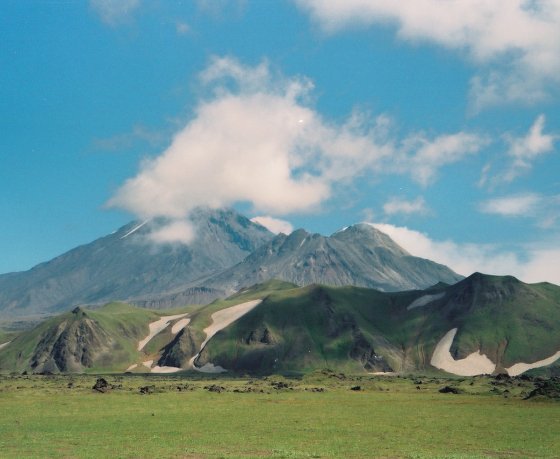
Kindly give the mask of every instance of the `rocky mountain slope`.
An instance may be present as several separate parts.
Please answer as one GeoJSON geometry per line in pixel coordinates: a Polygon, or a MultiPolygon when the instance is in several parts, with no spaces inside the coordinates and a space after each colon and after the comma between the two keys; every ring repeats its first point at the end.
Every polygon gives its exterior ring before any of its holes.
{"type": "Polygon", "coordinates": [[[356,287],[298,286],[275,280],[251,287],[227,299],[214,302],[206,306],[182,310],[180,314],[164,317],[151,311],[124,305],[111,305],[96,311],[76,310],[45,322],[35,329],[19,336],[0,350],[0,371],[109,371],[174,372],[183,370],[212,372],[301,373],[326,368],[355,373],[366,372],[446,372],[465,376],[488,373],[507,373],[514,376],[536,367],[553,375],[560,372],[560,287],[550,284],[525,284],[510,276],[490,276],[476,273],[454,285],[439,284],[428,289],[399,292],[388,292],[356,287]]]}
{"type": "Polygon", "coordinates": [[[223,295],[223,292],[197,286],[185,291],[185,285],[199,278],[217,273],[239,262],[261,245],[273,238],[272,233],[231,210],[215,210],[199,209],[192,214],[196,237],[190,245],[155,244],[149,240],[149,235],[163,226],[165,221],[133,222],[123,227],[114,233],[72,250],[50,261],[39,265],[25,272],[0,275],[0,313],[3,318],[69,310],[79,304],[101,304],[111,301],[137,299],[147,305],[156,306],[161,295],[181,290],[183,297],[171,304],[205,303],[223,295]]]}
{"type": "Polygon", "coordinates": [[[192,216],[196,237],[187,245],[155,243],[149,238],[167,223],[162,220],[130,223],[112,234],[77,248],[25,272],[0,275],[0,314],[3,319],[41,314],[46,315],[71,309],[78,305],[98,305],[111,301],[124,301],[148,308],[166,308],[189,304],[205,304],[217,298],[224,298],[244,287],[272,279],[280,279],[302,286],[318,283],[334,286],[351,285],[375,288],[387,291],[424,288],[440,281],[453,283],[463,278],[444,266],[410,255],[387,236],[369,225],[358,224],[327,237],[298,230],[288,236],[281,234],[275,237],[266,229],[231,210],[198,209],[192,216]]]}
{"type": "Polygon", "coordinates": [[[368,224],[356,224],[327,237],[317,234],[311,234],[302,229],[295,231],[288,236],[281,234],[259,248],[240,263],[204,281],[203,286],[215,289],[222,288],[230,294],[244,287],[272,279],[279,279],[302,286],[313,284],[321,284],[333,286],[349,285],[373,288],[386,291],[396,291],[425,288],[440,282],[455,283],[463,278],[447,267],[428,260],[412,256],[393,241],[390,237],[368,224]]]}

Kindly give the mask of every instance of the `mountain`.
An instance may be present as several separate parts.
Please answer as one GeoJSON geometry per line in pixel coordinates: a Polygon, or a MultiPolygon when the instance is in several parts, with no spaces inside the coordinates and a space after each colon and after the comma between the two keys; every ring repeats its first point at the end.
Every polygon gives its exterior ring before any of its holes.
{"type": "Polygon", "coordinates": [[[217,298],[224,298],[244,287],[273,279],[279,279],[302,286],[318,283],[334,286],[351,285],[375,288],[387,291],[424,288],[441,281],[453,284],[462,278],[445,266],[410,255],[386,235],[367,224],[354,225],[327,237],[298,230],[288,236],[281,234],[275,237],[266,229],[232,210],[197,209],[191,216],[196,238],[188,245],[153,243],[150,238],[168,223],[161,219],[130,223],[114,233],[82,246],[24,272],[0,275],[0,313],[4,319],[68,311],[77,305],[99,305],[111,301],[123,301],[150,308],[166,308],[189,304],[205,304],[217,298]]]}
{"type": "Polygon", "coordinates": [[[426,288],[439,282],[455,283],[463,278],[445,266],[428,260],[412,256],[393,241],[390,237],[368,224],[356,224],[327,237],[317,234],[311,234],[302,229],[296,230],[288,236],[281,234],[259,248],[238,264],[200,283],[207,288],[226,290],[230,294],[242,288],[271,279],[279,279],[302,286],[313,284],[323,284],[333,286],[349,285],[372,288],[387,291],[395,291],[426,288]]]}
{"type": "MultiPolygon", "coordinates": [[[[267,373],[296,371],[303,372],[321,368],[333,368],[349,371],[375,371],[419,372],[441,370],[460,375],[506,372],[513,376],[534,368],[555,364],[550,371],[560,372],[560,287],[550,284],[525,284],[510,276],[490,276],[476,273],[453,286],[441,285],[421,291],[410,291],[393,293],[353,287],[336,288],[314,285],[303,288],[284,290],[267,295],[259,305],[210,340],[194,363],[199,367],[209,363],[234,371],[255,371],[267,373]]],[[[190,327],[194,330],[200,329],[197,319],[193,318],[190,327]]]]}
{"type": "Polygon", "coordinates": [[[136,358],[137,352],[137,344],[148,332],[148,322],[157,320],[158,316],[152,311],[137,308],[124,304],[113,303],[94,311],[77,307],[73,311],[48,319],[32,330],[22,333],[11,341],[0,353],[0,369],[12,372],[30,371],[40,373],[77,373],[86,371],[92,367],[106,371],[122,371],[124,365],[136,358]]]}
{"type": "Polygon", "coordinates": [[[28,315],[60,312],[81,304],[101,304],[115,300],[136,300],[147,305],[157,306],[160,296],[180,290],[181,294],[175,303],[162,303],[163,307],[172,304],[205,303],[224,295],[222,290],[194,287],[185,292],[185,285],[197,279],[217,273],[241,261],[258,247],[272,239],[272,233],[231,210],[196,209],[191,216],[196,238],[190,245],[153,244],[149,239],[150,234],[160,229],[167,223],[163,220],[130,223],[114,233],[72,250],[50,261],[39,265],[25,272],[0,275],[0,313],[4,318],[28,315]]]}
{"type": "Polygon", "coordinates": [[[233,371],[240,373],[302,373],[325,368],[352,373],[396,372],[401,373],[432,373],[441,371],[464,376],[505,373],[514,376],[534,368],[552,375],[560,375],[560,287],[548,283],[526,284],[510,276],[490,276],[476,273],[454,285],[439,284],[428,289],[399,292],[388,292],[356,287],[299,286],[281,281],[271,281],[251,287],[226,299],[206,305],[175,310],[171,316],[119,303],[94,310],[79,308],[46,321],[30,331],[24,332],[0,349],[0,371],[68,372],[105,371],[173,372],[194,369],[205,372],[233,371]]]}

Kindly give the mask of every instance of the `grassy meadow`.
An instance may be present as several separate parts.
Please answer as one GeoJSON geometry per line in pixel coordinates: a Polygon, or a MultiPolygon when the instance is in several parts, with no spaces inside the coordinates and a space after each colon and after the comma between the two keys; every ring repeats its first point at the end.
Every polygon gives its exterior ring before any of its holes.
{"type": "Polygon", "coordinates": [[[560,403],[547,399],[522,400],[533,387],[533,382],[520,379],[502,381],[491,378],[446,379],[439,377],[414,377],[350,376],[324,371],[298,378],[204,378],[196,376],[107,375],[106,379],[113,388],[102,394],[91,389],[97,378],[91,375],[69,376],[0,376],[0,456],[8,458],[60,457],[171,458],[332,458],[560,458],[560,403]],[[443,386],[457,388],[460,394],[439,393],[443,386]]]}

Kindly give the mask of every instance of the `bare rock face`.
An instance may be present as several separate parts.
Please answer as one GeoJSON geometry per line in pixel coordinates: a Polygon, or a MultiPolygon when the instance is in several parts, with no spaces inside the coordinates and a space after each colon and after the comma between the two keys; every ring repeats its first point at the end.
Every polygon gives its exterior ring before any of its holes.
{"type": "Polygon", "coordinates": [[[270,331],[266,326],[262,326],[258,328],[249,332],[244,340],[245,344],[252,345],[264,344],[265,345],[273,345],[277,343],[277,341],[270,331]]]}
{"type": "Polygon", "coordinates": [[[393,370],[382,356],[377,354],[372,346],[358,329],[353,329],[353,344],[350,353],[350,358],[351,358],[360,362],[366,371],[375,372],[392,372],[393,370]]]}
{"type": "Polygon", "coordinates": [[[426,288],[440,282],[452,284],[463,278],[447,267],[428,260],[412,256],[393,241],[390,237],[368,224],[359,224],[347,228],[328,237],[317,234],[311,234],[302,229],[297,230],[289,235],[280,234],[259,248],[240,263],[204,281],[203,285],[210,288],[219,288],[231,293],[240,289],[272,279],[277,279],[303,286],[314,284],[322,284],[332,286],[350,285],[373,288],[386,291],[394,291],[426,288]]]}
{"type": "Polygon", "coordinates": [[[158,366],[169,366],[182,368],[186,366],[189,361],[198,351],[199,346],[191,328],[186,325],[163,350],[162,356],[158,362],[158,366]]]}
{"type": "Polygon", "coordinates": [[[65,372],[82,372],[85,368],[92,367],[98,356],[111,351],[113,340],[105,331],[80,308],[72,310],[72,316],[49,329],[38,343],[31,359],[30,365],[34,372],[39,373],[48,372],[52,373],[65,372]]]}

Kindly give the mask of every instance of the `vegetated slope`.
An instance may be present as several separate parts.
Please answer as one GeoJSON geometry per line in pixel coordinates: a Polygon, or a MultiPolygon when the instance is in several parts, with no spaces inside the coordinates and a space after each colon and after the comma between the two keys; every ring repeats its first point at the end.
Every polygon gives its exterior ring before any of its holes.
{"type": "Polygon", "coordinates": [[[316,286],[277,292],[266,297],[262,304],[214,337],[207,345],[198,360],[198,366],[208,362],[233,370],[269,372],[282,371],[305,371],[325,367],[359,371],[412,371],[432,369],[430,362],[434,349],[443,336],[453,328],[459,329],[450,352],[457,360],[477,351],[487,355],[496,365],[495,372],[500,372],[518,362],[530,363],[546,358],[560,350],[560,287],[549,284],[525,284],[512,277],[487,276],[477,273],[453,286],[439,285],[427,290],[390,293],[352,287],[336,288],[316,286]]]}
{"type": "Polygon", "coordinates": [[[495,365],[490,372],[502,372],[519,362],[532,363],[547,358],[560,350],[560,287],[550,284],[525,284],[510,276],[489,276],[476,273],[454,285],[440,283],[428,289],[399,292],[388,292],[356,287],[329,287],[317,285],[302,287],[280,281],[271,281],[251,287],[227,299],[188,310],[189,324],[177,332],[173,332],[171,323],[154,336],[142,352],[138,352],[138,343],[148,335],[148,324],[160,318],[155,312],[118,304],[91,311],[78,309],[47,321],[31,331],[22,333],[0,352],[0,371],[123,371],[132,364],[137,364],[135,371],[150,371],[141,362],[152,359],[157,366],[190,369],[192,360],[197,368],[210,364],[239,372],[273,373],[278,372],[307,372],[315,369],[330,368],[350,372],[397,372],[436,371],[431,365],[434,350],[449,331],[457,329],[454,341],[450,343],[451,359],[463,359],[475,351],[485,354],[495,365]],[[225,312],[253,300],[263,300],[216,334],[200,349],[218,312],[225,312]]]}
{"type": "Polygon", "coordinates": [[[368,224],[357,224],[335,233],[329,237],[308,233],[302,229],[295,231],[288,236],[281,234],[255,251],[239,264],[203,282],[205,287],[226,289],[231,293],[241,288],[271,279],[279,279],[300,285],[321,284],[333,286],[349,285],[373,288],[386,291],[397,291],[426,288],[441,281],[451,284],[464,278],[444,266],[428,260],[412,256],[393,241],[390,237],[368,224]]]}
{"type": "Polygon", "coordinates": [[[434,321],[438,316],[451,328],[459,328],[451,349],[452,355],[459,359],[479,350],[497,365],[498,370],[509,367],[515,363],[522,362],[528,363],[544,359],[560,350],[560,287],[548,283],[526,284],[511,276],[492,276],[475,273],[466,279],[446,289],[444,297],[428,307],[435,313],[434,321]]]}
{"type": "Polygon", "coordinates": [[[115,233],[74,249],[50,261],[39,265],[25,272],[0,275],[0,311],[4,318],[68,310],[79,304],[102,304],[109,301],[135,299],[144,306],[159,307],[198,303],[204,304],[218,297],[226,296],[222,290],[194,286],[186,291],[184,285],[196,279],[216,273],[240,261],[274,236],[269,231],[231,210],[218,210],[198,209],[192,215],[196,239],[189,245],[154,244],[149,241],[149,235],[161,228],[165,221],[153,220],[146,223],[134,222],[123,227],[115,233]]]}
{"type": "Polygon", "coordinates": [[[124,365],[137,359],[137,344],[148,332],[148,323],[159,318],[153,311],[145,310],[121,303],[112,303],[94,311],[77,307],[73,311],[51,318],[32,330],[22,333],[0,351],[0,371],[24,371],[40,373],[81,372],[94,368],[98,371],[122,371],[124,365]]]}

